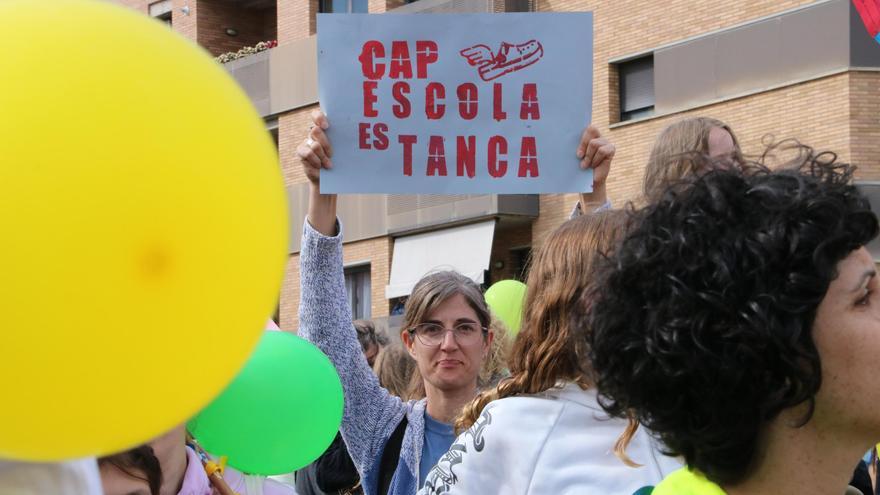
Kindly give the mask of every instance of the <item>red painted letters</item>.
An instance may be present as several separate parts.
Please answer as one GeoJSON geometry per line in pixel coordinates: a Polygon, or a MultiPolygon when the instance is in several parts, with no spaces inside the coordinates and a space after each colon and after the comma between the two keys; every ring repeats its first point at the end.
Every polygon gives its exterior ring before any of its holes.
{"type": "MultiPolygon", "coordinates": [[[[484,112],[488,112],[491,106],[492,118],[497,123],[508,119],[503,96],[505,88],[503,82],[485,83],[464,82],[456,86],[453,94],[450,85],[450,101],[446,102],[447,88],[442,82],[428,80],[431,65],[438,62],[440,53],[436,42],[428,40],[411,41],[393,40],[388,47],[377,39],[365,42],[358,58],[364,79],[362,83],[363,101],[363,117],[369,119],[387,118],[388,104],[394,118],[403,121],[413,118],[412,94],[424,92],[424,118],[428,120],[451,119],[458,122],[475,120],[480,114],[480,91],[484,92],[484,112]],[[447,106],[457,103],[458,112],[446,112],[447,106]],[[389,86],[392,102],[379,101],[387,98],[389,86]],[[491,105],[487,101],[491,95],[491,105]]],[[[493,178],[506,177],[508,170],[508,155],[519,156],[517,178],[536,178],[540,176],[537,144],[535,136],[521,136],[518,150],[514,141],[510,150],[507,137],[496,135],[479,142],[476,135],[441,136],[432,134],[421,146],[417,155],[426,177],[448,177],[446,149],[447,139],[456,141],[454,149],[450,146],[450,160],[455,160],[455,177],[474,178],[485,174],[493,178]],[[487,168],[478,170],[476,162],[484,160],[487,168]]],[[[362,150],[388,151],[395,133],[386,122],[358,122],[358,147],[362,150]]],[[[519,106],[519,121],[532,121],[541,119],[537,83],[523,83],[519,106]]],[[[403,176],[412,177],[415,148],[420,143],[416,134],[398,134],[396,140],[402,152],[403,176]]],[[[507,101],[511,107],[516,101],[507,101]]]]}

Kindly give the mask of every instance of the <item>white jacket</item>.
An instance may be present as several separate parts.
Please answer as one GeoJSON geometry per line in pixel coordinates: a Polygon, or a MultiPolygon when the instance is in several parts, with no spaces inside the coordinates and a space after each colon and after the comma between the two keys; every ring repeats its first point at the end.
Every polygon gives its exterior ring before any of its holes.
{"type": "Polygon", "coordinates": [[[494,401],[487,405],[476,423],[457,438],[450,449],[430,472],[419,495],[454,494],[556,495],[560,494],[631,495],[643,487],[656,485],[667,474],[683,466],[679,460],[661,455],[654,440],[640,427],[627,450],[628,457],[643,466],[636,468],[628,467],[613,454],[613,446],[627,424],[624,420],[608,418],[598,405],[595,389],[583,391],[573,382],[541,394],[512,397],[494,401]]]}

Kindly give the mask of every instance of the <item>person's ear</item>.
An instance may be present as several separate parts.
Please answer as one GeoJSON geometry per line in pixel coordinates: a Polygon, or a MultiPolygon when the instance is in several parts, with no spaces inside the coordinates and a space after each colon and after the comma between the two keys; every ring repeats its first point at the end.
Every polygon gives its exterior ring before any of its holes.
{"type": "Polygon", "coordinates": [[[406,330],[402,330],[400,336],[401,336],[401,340],[406,348],[411,357],[415,358],[414,345],[414,336],[410,332],[406,330]]]}

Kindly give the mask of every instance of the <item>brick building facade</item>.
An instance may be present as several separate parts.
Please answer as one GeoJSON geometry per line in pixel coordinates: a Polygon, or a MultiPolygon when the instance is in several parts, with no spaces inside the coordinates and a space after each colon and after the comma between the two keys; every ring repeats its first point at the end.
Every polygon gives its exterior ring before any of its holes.
{"type": "MultiPolygon", "coordinates": [[[[641,0],[421,0],[411,3],[400,0],[351,0],[373,14],[395,9],[414,12],[465,11],[592,11],[594,15],[594,44],[593,65],[593,123],[618,146],[608,185],[609,198],[618,206],[638,197],[647,154],[660,129],[682,117],[701,115],[722,119],[734,129],[746,153],[760,152],[767,135],[778,139],[794,137],[817,148],[829,149],[859,166],[859,180],[880,180],[880,46],[864,44],[867,36],[847,0],[743,0],[731,3],[700,0],[645,1],[641,0]],[[626,105],[636,97],[621,92],[637,76],[632,62],[642,63],[640,71],[652,82],[650,94],[635,95],[651,104],[626,117],[626,105]]],[[[305,180],[294,152],[307,133],[309,112],[316,107],[313,55],[303,54],[314,40],[316,15],[325,3],[317,0],[170,0],[172,28],[195,40],[215,55],[277,36],[279,47],[269,51],[290,52],[286,58],[267,56],[269,109],[262,112],[277,134],[280,162],[291,197],[293,244],[278,309],[282,328],[296,330],[299,298],[298,241],[304,209],[305,180]],[[289,82],[272,79],[286,69],[299,71],[289,82]],[[238,33],[234,38],[224,33],[230,26],[238,33]],[[303,56],[302,66],[290,61],[303,56]],[[284,85],[286,94],[273,85],[284,85]]],[[[518,275],[529,249],[539,246],[547,234],[568,218],[576,195],[543,195],[533,198],[533,214],[512,213],[499,205],[493,213],[406,228],[388,227],[405,206],[443,211],[445,199],[421,197],[406,201],[390,196],[365,200],[376,209],[340,209],[343,224],[362,222],[382,224],[371,232],[356,233],[344,246],[346,265],[369,267],[369,309],[364,315],[384,322],[394,303],[386,299],[396,240],[411,233],[437,230],[494,216],[498,218],[485,283],[518,275]]],[[[247,68],[230,69],[251,95],[263,94],[250,79],[238,73],[247,68]]],[[[145,0],[119,0],[130,7],[149,14],[152,2],[145,0]]]]}

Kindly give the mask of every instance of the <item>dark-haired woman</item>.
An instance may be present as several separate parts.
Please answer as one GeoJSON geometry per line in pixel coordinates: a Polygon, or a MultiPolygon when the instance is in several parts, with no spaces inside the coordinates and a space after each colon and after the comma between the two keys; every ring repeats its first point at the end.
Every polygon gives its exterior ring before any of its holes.
{"type": "Polygon", "coordinates": [[[868,204],[851,183],[853,168],[835,162],[835,156],[801,148],[797,161],[774,172],[757,165],[744,173],[704,165],[713,171],[662,194],[656,203],[638,213],[629,234],[602,269],[596,288],[586,297],[591,355],[603,407],[612,415],[633,416],[657,435],[672,453],[683,456],[689,466],[665,478],[653,495],[844,494],[856,460],[880,438],[880,389],[875,382],[880,369],[880,284],[873,259],[864,246],[878,234],[878,223],[868,204]]]}

